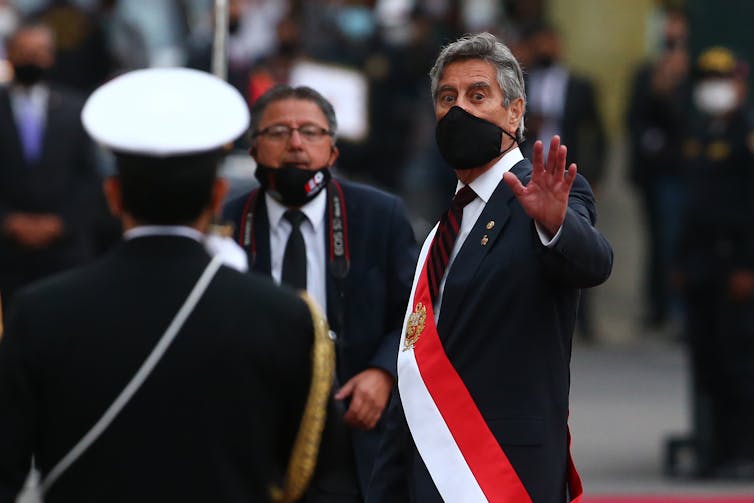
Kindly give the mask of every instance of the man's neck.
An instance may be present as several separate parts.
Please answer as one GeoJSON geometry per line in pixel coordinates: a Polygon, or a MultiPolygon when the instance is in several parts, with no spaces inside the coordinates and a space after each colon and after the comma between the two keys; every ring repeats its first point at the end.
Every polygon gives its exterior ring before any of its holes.
{"type": "Polygon", "coordinates": [[[465,185],[468,185],[491,168],[507,154],[512,150],[518,146],[517,141],[512,141],[510,147],[504,148],[500,155],[494,158],[487,163],[479,167],[465,170],[455,170],[457,179],[465,185]]]}
{"type": "Polygon", "coordinates": [[[464,185],[468,185],[476,179],[495,165],[502,157],[502,155],[495,158],[486,164],[480,167],[466,170],[455,170],[456,175],[458,180],[462,182],[464,185]]]}

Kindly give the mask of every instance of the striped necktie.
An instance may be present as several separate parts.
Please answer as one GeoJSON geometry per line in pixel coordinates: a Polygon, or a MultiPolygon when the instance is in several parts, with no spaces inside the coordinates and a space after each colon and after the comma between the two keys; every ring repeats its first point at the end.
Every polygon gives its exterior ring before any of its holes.
{"type": "Polygon", "coordinates": [[[428,276],[430,292],[433,303],[437,300],[440,283],[446,270],[460,227],[463,214],[463,208],[477,197],[476,193],[467,185],[458,191],[454,197],[452,203],[441,219],[429,253],[428,276]]]}

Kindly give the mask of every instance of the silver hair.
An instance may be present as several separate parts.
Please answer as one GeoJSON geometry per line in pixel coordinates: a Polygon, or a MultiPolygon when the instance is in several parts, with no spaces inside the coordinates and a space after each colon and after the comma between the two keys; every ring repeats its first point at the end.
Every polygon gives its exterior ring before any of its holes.
{"type": "MultiPolygon", "coordinates": [[[[431,81],[431,90],[433,101],[437,102],[439,81],[447,65],[456,61],[479,59],[490,62],[496,69],[497,81],[504,97],[502,105],[507,108],[515,100],[519,98],[523,99],[525,110],[526,99],[523,73],[519,64],[507,46],[501,42],[492,34],[485,32],[473,35],[467,35],[448,45],[443,48],[429,74],[431,81]]],[[[516,134],[519,144],[524,140],[524,120],[522,115],[516,134]]]]}
{"type": "Polygon", "coordinates": [[[330,102],[317,91],[309,87],[305,86],[294,87],[286,85],[276,85],[257,99],[252,106],[250,112],[250,125],[249,129],[252,134],[258,130],[259,124],[264,113],[268,106],[274,102],[289,99],[295,99],[309,101],[315,103],[325,115],[331,135],[333,143],[335,142],[337,130],[337,120],[334,108],[330,102]]]}

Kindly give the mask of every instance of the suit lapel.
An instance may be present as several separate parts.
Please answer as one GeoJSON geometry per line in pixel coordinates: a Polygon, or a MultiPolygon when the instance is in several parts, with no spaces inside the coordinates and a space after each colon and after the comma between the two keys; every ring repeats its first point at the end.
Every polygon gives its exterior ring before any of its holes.
{"type": "Polygon", "coordinates": [[[271,268],[270,235],[268,214],[264,191],[260,190],[257,195],[256,208],[253,214],[253,225],[254,239],[256,246],[256,256],[254,260],[252,270],[267,276],[271,276],[271,268]]]}
{"type": "Polygon", "coordinates": [[[6,90],[2,90],[0,101],[0,117],[3,122],[0,126],[0,129],[8,134],[13,136],[13,140],[7,142],[8,147],[12,149],[13,153],[16,158],[16,163],[7,162],[10,165],[21,165],[25,164],[20,135],[11,103],[10,93],[6,90]]]}
{"type": "MultiPolygon", "coordinates": [[[[492,248],[505,227],[510,216],[510,203],[515,200],[513,193],[505,182],[501,179],[497,187],[488,201],[453,262],[447,276],[443,292],[438,328],[441,338],[447,337],[468,290],[472,287],[474,278],[483,260],[492,248]],[[494,222],[491,229],[487,227],[489,222],[494,222]]],[[[523,177],[528,171],[530,164],[528,160],[524,159],[515,165],[511,171],[523,181],[523,177]]]]}
{"type": "Polygon", "coordinates": [[[49,93],[44,125],[42,133],[41,153],[39,159],[40,165],[45,165],[46,158],[54,153],[53,147],[54,142],[67,137],[61,129],[65,126],[66,117],[63,117],[62,96],[52,88],[49,93]]]}

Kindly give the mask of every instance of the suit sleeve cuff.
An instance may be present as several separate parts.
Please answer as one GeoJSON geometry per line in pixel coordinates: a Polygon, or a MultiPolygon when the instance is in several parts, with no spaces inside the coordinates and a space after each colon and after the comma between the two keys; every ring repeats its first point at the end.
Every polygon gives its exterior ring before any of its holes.
{"type": "Polygon", "coordinates": [[[537,232],[539,238],[541,242],[545,247],[550,248],[554,247],[557,243],[560,238],[562,232],[563,226],[561,225],[555,235],[550,238],[548,232],[535,221],[535,228],[537,232]]]}

